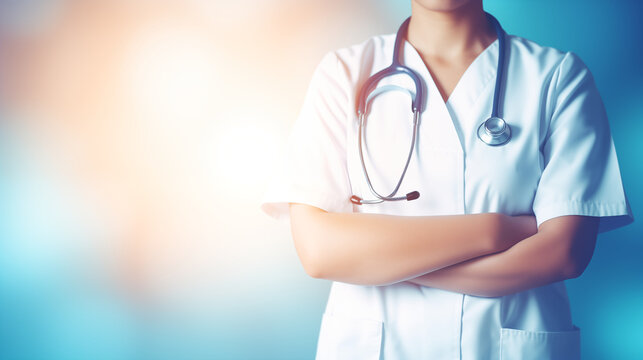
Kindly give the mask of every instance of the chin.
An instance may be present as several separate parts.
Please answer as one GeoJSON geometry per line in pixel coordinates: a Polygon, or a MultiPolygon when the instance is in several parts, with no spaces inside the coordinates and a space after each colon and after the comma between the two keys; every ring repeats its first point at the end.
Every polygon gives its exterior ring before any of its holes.
{"type": "Polygon", "coordinates": [[[476,2],[482,0],[411,0],[415,3],[423,8],[433,11],[452,11],[457,9],[465,5],[476,2]]]}

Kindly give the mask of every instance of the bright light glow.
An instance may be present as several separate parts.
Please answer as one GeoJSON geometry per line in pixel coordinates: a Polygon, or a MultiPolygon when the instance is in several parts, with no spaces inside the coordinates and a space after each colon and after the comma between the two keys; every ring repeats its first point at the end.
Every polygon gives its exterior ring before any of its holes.
{"type": "Polygon", "coordinates": [[[229,122],[229,126],[221,131],[215,141],[217,145],[216,154],[216,167],[215,172],[219,180],[225,181],[226,188],[236,188],[262,185],[272,172],[279,150],[278,141],[279,137],[270,122],[262,122],[252,119],[239,119],[233,122],[229,122]]]}

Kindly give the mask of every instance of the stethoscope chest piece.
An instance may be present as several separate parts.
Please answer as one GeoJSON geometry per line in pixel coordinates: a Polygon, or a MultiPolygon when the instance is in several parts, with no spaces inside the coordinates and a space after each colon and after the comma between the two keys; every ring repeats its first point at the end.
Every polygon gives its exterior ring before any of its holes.
{"type": "Polygon", "coordinates": [[[511,130],[509,125],[501,118],[492,116],[485,121],[478,127],[477,134],[480,140],[488,145],[493,146],[498,146],[502,145],[506,143],[510,140],[511,136],[511,130]]]}

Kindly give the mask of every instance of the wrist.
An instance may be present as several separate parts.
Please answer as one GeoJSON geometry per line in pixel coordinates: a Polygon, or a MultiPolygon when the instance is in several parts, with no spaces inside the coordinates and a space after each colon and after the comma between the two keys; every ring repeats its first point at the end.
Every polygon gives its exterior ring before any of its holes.
{"type": "Polygon", "coordinates": [[[494,252],[498,252],[506,250],[523,240],[528,238],[538,232],[536,225],[536,219],[532,216],[511,216],[500,213],[488,213],[489,217],[492,248],[494,252]]]}
{"type": "Polygon", "coordinates": [[[493,253],[503,251],[512,245],[507,240],[507,232],[508,224],[511,219],[511,217],[501,213],[485,213],[484,216],[485,225],[484,226],[484,232],[486,235],[486,241],[489,249],[489,253],[493,253]]]}

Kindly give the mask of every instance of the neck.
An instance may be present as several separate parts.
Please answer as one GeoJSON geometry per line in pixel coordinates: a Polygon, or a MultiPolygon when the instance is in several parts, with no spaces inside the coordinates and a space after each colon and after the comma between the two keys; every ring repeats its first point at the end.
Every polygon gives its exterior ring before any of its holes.
{"type": "Polygon", "coordinates": [[[445,11],[428,9],[417,2],[412,0],[412,15],[407,34],[407,39],[418,51],[422,56],[446,59],[452,59],[468,55],[476,55],[480,53],[495,40],[496,36],[492,25],[488,22],[480,0],[473,0],[457,8],[445,11]]]}

